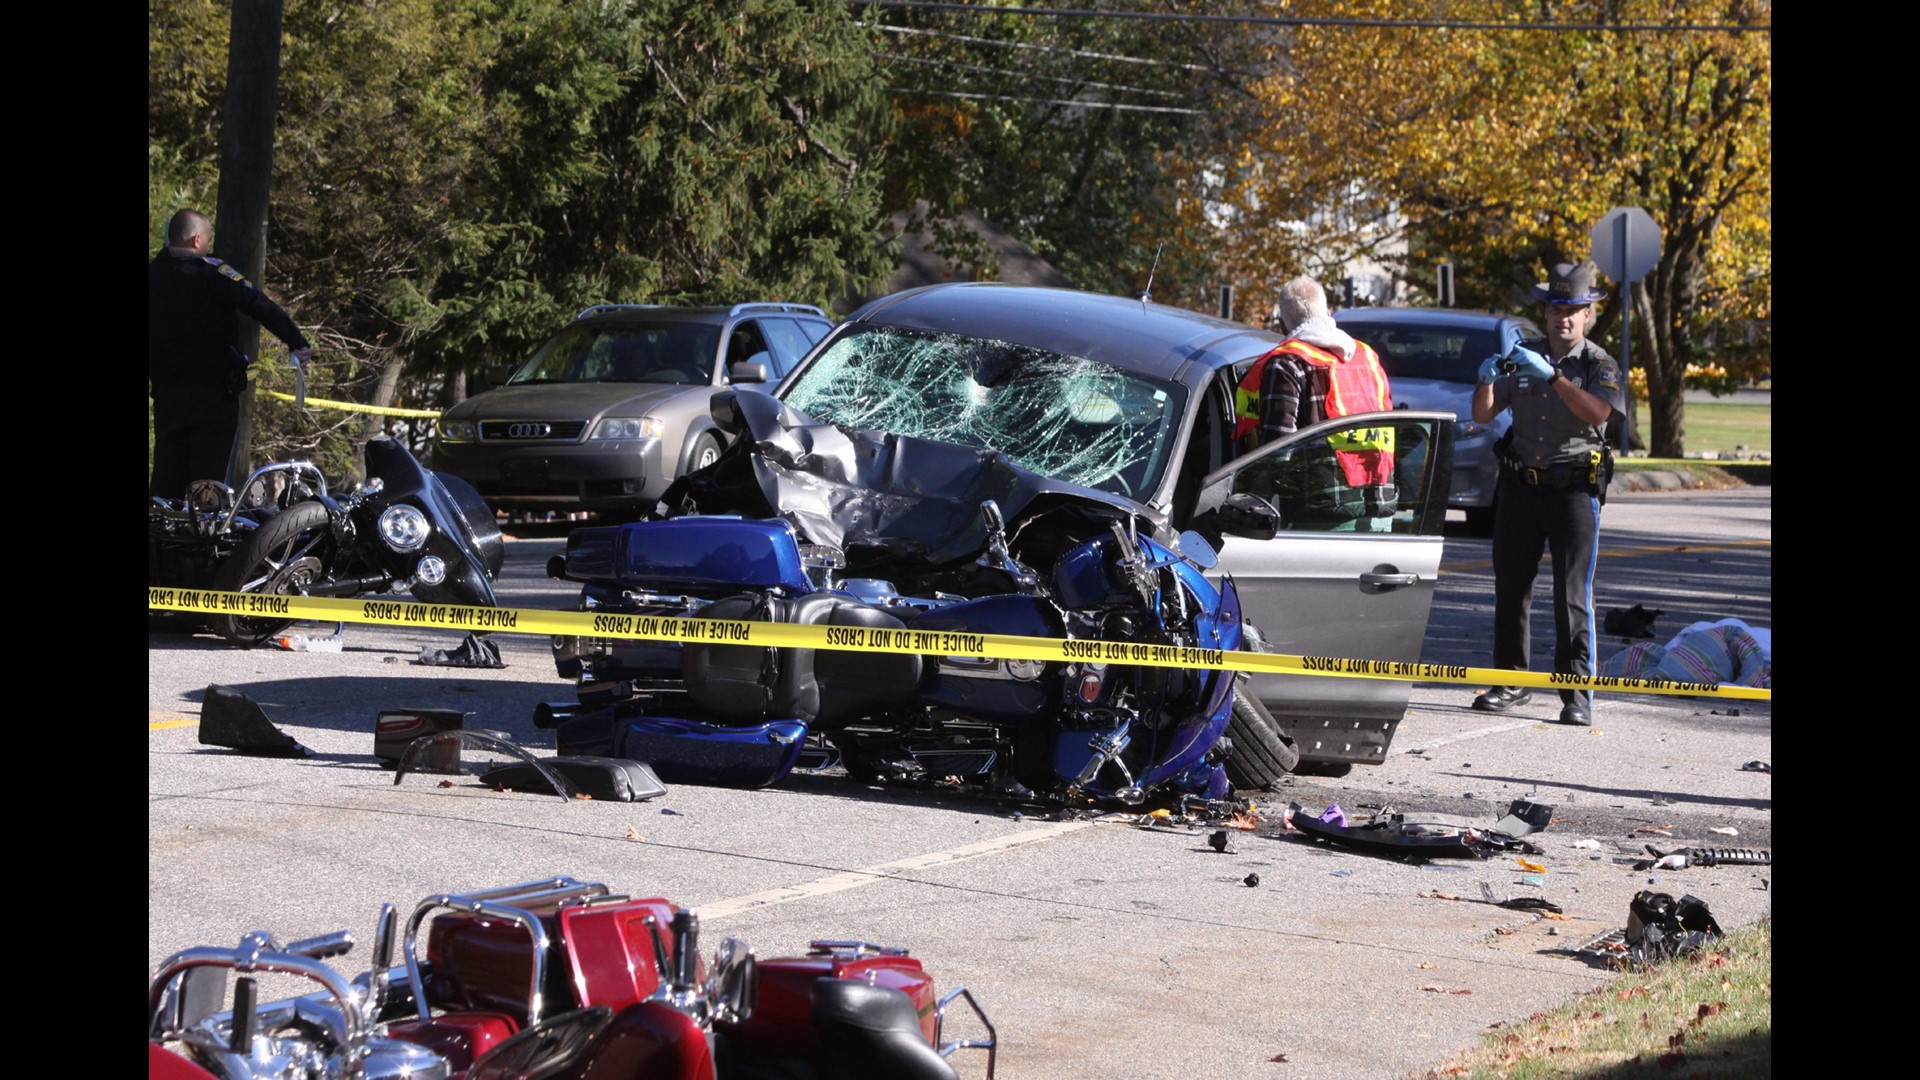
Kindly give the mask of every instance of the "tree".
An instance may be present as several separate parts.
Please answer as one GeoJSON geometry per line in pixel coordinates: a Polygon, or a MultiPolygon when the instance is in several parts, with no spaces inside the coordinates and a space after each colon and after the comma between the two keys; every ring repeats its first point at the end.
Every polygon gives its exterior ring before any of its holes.
{"type": "MultiPolygon", "coordinates": [[[[613,301],[679,303],[779,299],[829,303],[852,283],[882,279],[891,262],[879,238],[884,141],[892,119],[863,34],[845,4],[793,0],[630,0],[578,5],[551,0],[384,0],[381,4],[287,5],[270,256],[262,284],[289,308],[321,349],[311,393],[372,405],[428,405],[437,386],[459,387],[463,372],[516,361],[584,305],[613,301]]],[[[224,75],[224,5],[207,0],[149,0],[149,219],[162,201],[202,191],[216,156],[224,75]]],[[[267,453],[310,448],[338,456],[342,438],[367,434],[355,414],[321,426],[271,405],[262,408],[257,443],[267,453]]],[[[270,361],[261,378],[281,378],[270,361]]]]}
{"type": "MultiPolygon", "coordinates": [[[[1215,271],[1205,230],[1178,213],[1183,175],[1169,169],[1168,151],[1221,140],[1216,124],[1236,117],[1213,108],[1219,93],[1235,93],[1247,38],[1236,27],[1218,23],[1069,17],[997,12],[985,4],[962,11],[872,10],[884,63],[900,116],[900,133],[892,147],[887,207],[897,211],[924,207],[909,225],[931,231],[938,251],[989,279],[997,273],[990,254],[960,221],[963,211],[974,211],[1026,242],[1080,288],[1130,294],[1146,287],[1151,273],[1156,298],[1212,300],[1215,271]]],[[[1179,0],[1166,6],[1176,12],[1212,12],[1221,7],[1179,0]]]]}
{"type": "MultiPolygon", "coordinates": [[[[1364,24],[1350,20],[1405,20],[1407,8],[1380,0],[1325,0],[1290,5],[1288,15],[1350,21],[1297,26],[1273,41],[1273,75],[1254,83],[1254,138],[1213,148],[1189,173],[1213,178],[1191,211],[1221,218],[1224,260],[1253,274],[1256,292],[1301,271],[1323,271],[1358,255],[1371,255],[1422,281],[1442,257],[1456,262],[1462,303],[1512,309],[1530,304],[1527,291],[1551,263],[1587,258],[1591,226],[1613,205],[1640,205],[1660,223],[1664,237],[1662,260],[1635,294],[1633,363],[1646,369],[1651,395],[1654,454],[1673,457],[1683,450],[1686,365],[1700,361],[1704,336],[1754,336],[1747,363],[1763,362],[1770,313],[1771,97],[1770,30],[1770,0],[1608,0],[1604,3],[1500,0],[1467,9],[1472,22],[1506,27],[1445,29],[1364,24]],[[1592,28],[1525,30],[1526,24],[1592,28]]],[[[1618,324],[1618,294],[1602,309],[1597,335],[1618,324]]]]}

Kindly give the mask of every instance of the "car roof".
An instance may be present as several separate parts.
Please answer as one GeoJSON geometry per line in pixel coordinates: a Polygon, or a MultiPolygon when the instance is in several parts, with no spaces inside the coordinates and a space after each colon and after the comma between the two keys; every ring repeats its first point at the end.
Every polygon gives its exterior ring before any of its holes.
{"type": "Polygon", "coordinates": [[[644,317],[647,321],[674,320],[719,322],[736,317],[773,314],[817,318],[824,321],[831,321],[824,311],[816,306],[781,302],[746,302],[727,306],[703,306],[642,304],[602,304],[589,307],[578,314],[573,322],[593,318],[644,317]]]}
{"type": "Polygon", "coordinates": [[[1263,354],[1281,339],[1272,332],[1193,311],[1124,297],[1068,289],[987,282],[952,282],[908,290],[872,301],[847,317],[842,326],[867,324],[980,337],[1096,360],[1126,371],[1162,378],[1177,378],[1188,364],[1198,362],[1210,370],[1263,354]]]}
{"type": "Polygon", "coordinates": [[[1426,307],[1360,307],[1332,312],[1336,323],[1351,321],[1364,321],[1377,324],[1415,324],[1425,326],[1472,328],[1492,328],[1508,323],[1532,326],[1532,321],[1523,316],[1489,311],[1426,307]]]}

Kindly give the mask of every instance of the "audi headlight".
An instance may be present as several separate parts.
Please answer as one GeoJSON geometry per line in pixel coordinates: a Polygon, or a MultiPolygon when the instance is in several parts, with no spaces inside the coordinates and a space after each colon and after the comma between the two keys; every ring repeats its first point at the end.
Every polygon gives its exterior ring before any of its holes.
{"type": "Polygon", "coordinates": [[[416,576],[419,581],[429,585],[440,585],[445,581],[447,573],[446,563],[439,556],[429,555],[420,559],[416,567],[416,576]]]}
{"type": "Polygon", "coordinates": [[[660,438],[664,432],[664,425],[660,420],[650,417],[636,418],[604,418],[595,425],[591,438],[595,440],[632,440],[642,438],[660,438]]]}
{"type": "Polygon", "coordinates": [[[440,440],[450,442],[470,442],[476,439],[476,424],[470,420],[443,420],[436,423],[440,440]]]}
{"type": "Polygon", "coordinates": [[[378,528],[382,541],[397,552],[412,552],[424,546],[431,534],[432,528],[425,515],[420,509],[408,504],[395,504],[384,510],[378,520],[378,528]]]}
{"type": "Polygon", "coordinates": [[[1462,419],[1456,421],[1454,425],[1456,442],[1462,442],[1474,439],[1487,438],[1494,436],[1494,430],[1491,425],[1478,423],[1470,419],[1462,419]]]}

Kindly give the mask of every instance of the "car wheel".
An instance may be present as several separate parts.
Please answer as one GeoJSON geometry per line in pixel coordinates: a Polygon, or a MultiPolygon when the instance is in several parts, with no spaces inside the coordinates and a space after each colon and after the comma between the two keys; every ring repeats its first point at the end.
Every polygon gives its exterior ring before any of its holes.
{"type": "Polygon", "coordinates": [[[710,433],[704,433],[696,438],[688,455],[686,472],[690,473],[712,465],[718,458],[721,452],[720,441],[710,433]]]}
{"type": "Polygon", "coordinates": [[[1237,688],[1233,691],[1232,708],[1227,731],[1234,749],[1225,763],[1228,778],[1239,790],[1266,790],[1299,765],[1299,749],[1283,732],[1267,708],[1253,695],[1237,688]]]}

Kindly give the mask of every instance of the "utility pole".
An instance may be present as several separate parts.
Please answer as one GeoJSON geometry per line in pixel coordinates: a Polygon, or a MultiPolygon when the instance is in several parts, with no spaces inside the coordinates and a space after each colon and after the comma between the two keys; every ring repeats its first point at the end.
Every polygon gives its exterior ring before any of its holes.
{"type": "MultiPolygon", "coordinates": [[[[259,286],[264,276],[267,219],[270,197],[284,0],[233,0],[215,230],[214,254],[259,286]]],[[[255,400],[250,386],[241,396],[239,425],[226,481],[236,485],[249,472],[255,400]]],[[[238,314],[240,349],[251,359],[258,355],[260,328],[254,319],[238,314]]]]}

